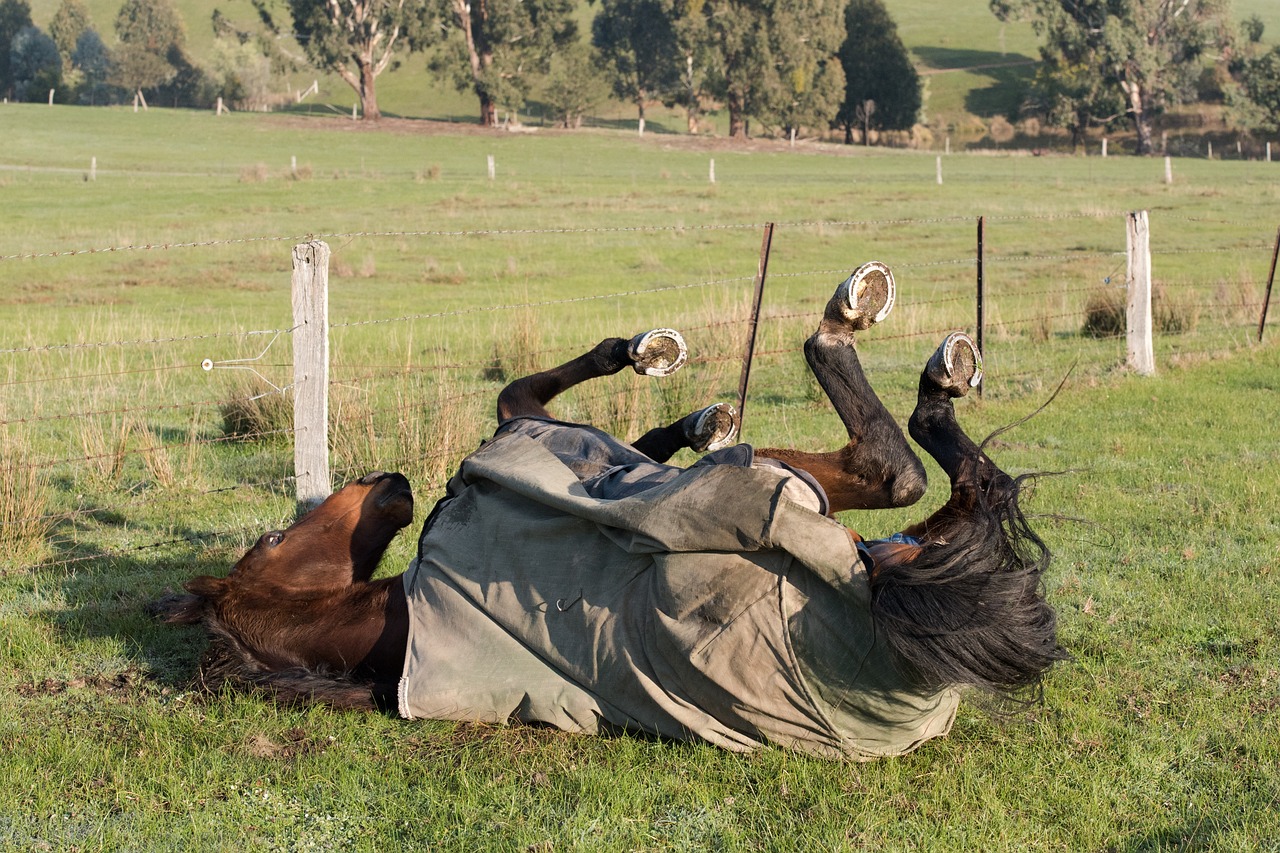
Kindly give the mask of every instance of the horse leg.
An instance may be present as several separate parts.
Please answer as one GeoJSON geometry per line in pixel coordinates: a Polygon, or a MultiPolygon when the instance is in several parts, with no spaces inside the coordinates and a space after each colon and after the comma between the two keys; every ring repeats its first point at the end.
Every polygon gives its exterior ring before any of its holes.
{"type": "Polygon", "coordinates": [[[1014,488],[1014,480],[999,468],[958,425],[953,399],[966,395],[971,387],[976,387],[982,376],[982,359],[973,340],[964,333],[954,332],[943,341],[925,366],[919,382],[917,405],[908,422],[908,429],[913,439],[933,457],[950,479],[952,493],[946,505],[928,519],[904,532],[919,537],[927,536],[930,529],[937,530],[947,520],[961,517],[972,510],[980,494],[993,503],[1014,488]]]}
{"type": "Polygon", "coordinates": [[[557,367],[518,379],[507,385],[498,395],[497,416],[500,423],[512,418],[525,416],[552,417],[546,406],[556,395],[586,380],[615,374],[629,366],[638,373],[655,376],[665,376],[678,370],[687,361],[687,348],[679,333],[670,329],[657,329],[636,336],[629,341],[622,338],[606,338],[588,352],[557,367]]]}
{"type": "Polygon", "coordinates": [[[903,433],[872,389],[862,370],[855,347],[855,333],[871,327],[890,313],[896,292],[891,272],[884,264],[873,262],[863,265],[838,287],[826,308],[817,330],[804,344],[805,358],[847,430],[849,441],[842,449],[823,453],[771,448],[758,451],[758,455],[777,459],[812,474],[826,492],[832,513],[850,509],[871,509],[905,506],[915,503],[925,492],[926,476],[922,463],[909,447],[903,433]]]}
{"type": "Polygon", "coordinates": [[[727,403],[717,403],[690,414],[666,426],[658,427],[648,431],[632,444],[635,448],[657,462],[665,462],[680,449],[689,448],[699,453],[717,450],[730,445],[737,437],[739,426],[739,417],[735,408],[727,403]]]}

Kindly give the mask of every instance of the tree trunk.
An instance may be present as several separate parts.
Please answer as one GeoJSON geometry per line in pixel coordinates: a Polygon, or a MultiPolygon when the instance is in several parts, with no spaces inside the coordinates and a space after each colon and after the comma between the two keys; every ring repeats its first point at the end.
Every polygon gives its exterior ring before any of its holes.
{"type": "Polygon", "coordinates": [[[1133,122],[1137,138],[1136,143],[1135,154],[1139,156],[1147,156],[1153,152],[1150,121],[1145,112],[1144,105],[1144,94],[1142,86],[1138,83],[1126,81],[1122,81],[1120,85],[1126,96],[1129,108],[1128,112],[1133,122]]]}
{"type": "Polygon", "coordinates": [[[362,62],[360,66],[360,95],[362,115],[362,120],[371,121],[380,120],[381,116],[377,102],[375,77],[371,63],[362,62]]]}
{"type": "Polygon", "coordinates": [[[480,92],[479,95],[481,125],[485,127],[497,127],[496,110],[496,104],[492,98],[485,92],[480,92]]]}
{"type": "Polygon", "coordinates": [[[731,138],[747,138],[747,127],[744,98],[741,93],[731,89],[728,95],[726,106],[729,112],[729,134],[731,138]]]}

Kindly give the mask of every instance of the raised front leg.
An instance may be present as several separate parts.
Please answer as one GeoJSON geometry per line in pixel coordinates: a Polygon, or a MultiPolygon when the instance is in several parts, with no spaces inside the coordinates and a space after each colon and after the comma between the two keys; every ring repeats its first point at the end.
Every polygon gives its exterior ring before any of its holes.
{"type": "Polygon", "coordinates": [[[718,403],[695,412],[668,425],[650,430],[632,444],[635,448],[656,462],[665,462],[680,449],[690,448],[699,453],[717,450],[730,445],[737,437],[740,421],[736,409],[728,403],[718,403]]]}
{"type": "Polygon", "coordinates": [[[953,399],[965,396],[971,387],[976,387],[982,376],[982,359],[973,340],[963,332],[952,332],[941,344],[927,363],[919,382],[917,405],[907,425],[912,438],[934,458],[949,477],[952,490],[950,499],[936,514],[904,532],[921,538],[938,533],[947,522],[971,513],[980,495],[990,504],[996,504],[1014,489],[1013,479],[1000,469],[962,429],[957,422],[953,399]]]}
{"type": "Polygon", "coordinates": [[[511,418],[525,416],[552,417],[546,406],[555,396],[584,381],[615,374],[629,366],[638,373],[654,376],[665,376],[678,370],[687,361],[687,348],[681,335],[672,329],[657,329],[636,336],[629,341],[622,338],[606,338],[590,351],[557,367],[521,378],[510,383],[498,394],[497,415],[499,423],[511,418]]]}
{"type": "Polygon", "coordinates": [[[758,451],[760,455],[777,459],[813,474],[827,494],[833,512],[851,509],[873,509],[911,505],[923,495],[927,483],[923,465],[910,448],[902,431],[878,398],[861,369],[855,346],[855,334],[885,319],[896,300],[893,275],[884,264],[873,262],[860,266],[836,291],[824,310],[818,329],[804,345],[806,359],[845,427],[850,441],[840,450],[819,453],[769,448],[758,451]]]}

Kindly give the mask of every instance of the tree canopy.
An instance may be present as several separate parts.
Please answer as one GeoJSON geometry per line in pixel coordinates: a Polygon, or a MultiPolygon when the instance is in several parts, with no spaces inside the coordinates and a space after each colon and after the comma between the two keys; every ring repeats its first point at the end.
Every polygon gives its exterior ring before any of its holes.
{"type": "Polygon", "coordinates": [[[609,77],[615,95],[635,105],[640,119],[644,119],[646,102],[675,96],[681,85],[681,67],[683,58],[676,32],[676,8],[673,0],[601,0],[602,4],[592,23],[592,37],[593,43],[607,63],[609,77]]]}
{"type": "Polygon", "coordinates": [[[0,91],[6,97],[13,97],[14,79],[11,64],[11,46],[14,39],[22,29],[33,25],[30,7],[26,0],[0,0],[0,91]]]}
{"type": "Polygon", "coordinates": [[[186,27],[170,0],[125,0],[116,17],[115,28],[120,44],[113,57],[113,76],[117,84],[134,93],[145,102],[142,90],[155,88],[174,80],[184,66],[189,66],[185,56],[186,27]]]}
{"type": "Polygon", "coordinates": [[[1037,33],[1045,40],[1040,53],[1043,61],[1038,88],[1048,118],[1074,128],[1084,121],[1108,121],[1117,101],[1132,124],[1137,136],[1136,154],[1152,153],[1152,117],[1167,107],[1190,99],[1205,56],[1223,48],[1230,40],[1226,0],[990,0],[990,8],[1002,21],[1029,16],[1037,33]]]}
{"type": "Polygon", "coordinates": [[[62,61],[55,43],[51,37],[34,26],[26,26],[13,37],[10,46],[10,59],[14,96],[18,100],[41,100],[52,90],[56,90],[61,83],[62,61]]]}

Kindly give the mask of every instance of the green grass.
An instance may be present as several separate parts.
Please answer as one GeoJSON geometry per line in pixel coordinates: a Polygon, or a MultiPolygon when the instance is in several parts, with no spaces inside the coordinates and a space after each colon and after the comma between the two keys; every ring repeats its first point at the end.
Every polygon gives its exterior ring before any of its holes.
{"type": "MultiPolygon", "coordinates": [[[[0,542],[0,846],[10,849],[336,848],[661,849],[1270,849],[1280,840],[1280,647],[1276,633],[1280,487],[1276,343],[1253,344],[1280,206],[1273,164],[1176,159],[1170,187],[1157,160],[955,155],[936,186],[933,155],[765,144],[715,149],[619,134],[437,135],[276,117],[11,106],[0,109],[6,228],[0,246],[0,469],[40,472],[25,496],[59,517],[41,536],[0,542]],[[732,398],[763,221],[778,221],[745,431],[753,444],[835,446],[841,431],[796,350],[842,272],[873,256],[894,266],[902,292],[893,318],[865,338],[864,361],[888,407],[905,419],[917,370],[946,328],[972,328],[974,223],[987,218],[988,374],[985,398],[961,404],[962,423],[981,436],[1034,410],[1075,362],[1071,381],[1050,407],[990,450],[1010,471],[1066,471],[1040,481],[1029,505],[1057,557],[1047,583],[1074,659],[1049,677],[1044,706],[1000,724],[966,704],[952,734],[905,758],[849,767],[770,750],[744,758],[701,746],[279,709],[247,696],[202,694],[191,685],[203,638],[149,622],[142,605],[196,573],[223,574],[247,542],[292,514],[290,438],[223,442],[219,404],[249,393],[247,371],[199,370],[200,359],[254,358],[289,323],[290,248],[297,237],[322,233],[333,248],[334,464],[341,477],[394,466],[412,475],[423,517],[451,466],[489,427],[499,367],[511,373],[565,358],[601,337],[670,323],[687,331],[696,362],[664,384],[622,375],[575,393],[559,410],[628,434],[707,400],[732,398]],[[1151,210],[1155,276],[1192,325],[1182,334],[1157,336],[1157,376],[1126,374],[1123,341],[1079,336],[1087,295],[1123,279],[1124,211],[1151,210]],[[311,175],[288,177],[290,155],[311,175]],[[492,152],[499,178],[484,176],[492,152]]],[[[252,365],[278,386],[291,381],[287,333],[252,365]]],[[[919,511],[851,514],[844,521],[873,536],[899,528],[919,511]]],[[[406,536],[394,546],[385,571],[403,568],[414,543],[406,536]]],[[[925,507],[941,501],[945,485],[933,467],[925,507]]]]}

